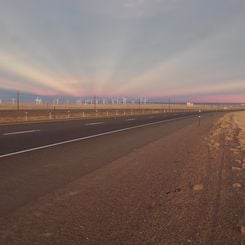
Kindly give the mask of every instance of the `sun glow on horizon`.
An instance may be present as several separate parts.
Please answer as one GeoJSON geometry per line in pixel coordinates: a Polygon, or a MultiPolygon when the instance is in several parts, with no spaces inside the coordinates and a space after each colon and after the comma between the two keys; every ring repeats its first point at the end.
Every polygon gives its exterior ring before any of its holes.
{"type": "Polygon", "coordinates": [[[239,0],[229,2],[217,1],[217,7],[213,8],[213,1],[189,1],[184,4],[181,0],[173,1],[134,1],[126,2],[122,0],[114,1],[108,0],[108,5],[101,5],[100,0],[93,0],[89,2],[81,0],[75,4],[68,1],[57,6],[55,2],[44,0],[39,2],[26,0],[27,5],[14,0],[9,2],[4,2],[0,12],[0,89],[21,90],[42,95],[96,96],[128,96],[165,97],[170,96],[178,98],[206,98],[210,100],[221,100],[240,101],[245,93],[245,73],[243,65],[245,61],[244,45],[245,39],[244,28],[245,24],[245,3],[239,0]]]}

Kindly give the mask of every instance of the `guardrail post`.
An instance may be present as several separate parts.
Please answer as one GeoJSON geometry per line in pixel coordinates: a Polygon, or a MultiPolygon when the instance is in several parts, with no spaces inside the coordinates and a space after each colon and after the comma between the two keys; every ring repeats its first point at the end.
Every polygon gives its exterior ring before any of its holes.
{"type": "Polygon", "coordinates": [[[56,110],[55,105],[53,110],[54,114],[54,121],[56,118],[56,110]]]}

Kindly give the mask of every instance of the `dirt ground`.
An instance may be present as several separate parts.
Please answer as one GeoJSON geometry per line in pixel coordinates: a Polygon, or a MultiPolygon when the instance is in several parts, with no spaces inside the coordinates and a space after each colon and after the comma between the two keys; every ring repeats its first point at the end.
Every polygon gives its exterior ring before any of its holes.
{"type": "Polygon", "coordinates": [[[245,227],[245,207],[244,182],[245,160],[245,112],[227,114],[218,119],[210,117],[202,120],[200,126],[192,124],[172,134],[138,149],[79,179],[62,188],[20,208],[10,215],[0,218],[0,243],[5,245],[12,244],[43,244],[158,244],[244,244],[245,227]]]}

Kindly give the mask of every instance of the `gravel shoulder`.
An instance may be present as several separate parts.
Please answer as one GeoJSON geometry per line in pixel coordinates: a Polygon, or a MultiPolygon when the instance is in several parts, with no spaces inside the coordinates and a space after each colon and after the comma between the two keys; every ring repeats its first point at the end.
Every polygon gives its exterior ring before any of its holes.
{"type": "MultiPolygon", "coordinates": [[[[245,118],[244,113],[229,113],[222,116],[215,115],[203,118],[199,127],[197,123],[183,128],[172,134],[153,142],[130,153],[79,179],[52,193],[48,194],[4,217],[0,218],[0,244],[55,244],[59,245],[66,244],[242,244],[244,236],[244,196],[245,118]]],[[[165,127],[165,125],[160,125],[156,127],[165,127]]]]}

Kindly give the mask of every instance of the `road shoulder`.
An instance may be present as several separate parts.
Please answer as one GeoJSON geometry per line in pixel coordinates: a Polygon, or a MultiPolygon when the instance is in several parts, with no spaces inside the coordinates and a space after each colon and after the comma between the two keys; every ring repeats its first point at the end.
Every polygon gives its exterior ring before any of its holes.
{"type": "Polygon", "coordinates": [[[193,123],[175,133],[160,139],[136,150],[115,161],[71,183],[65,187],[47,195],[17,210],[4,218],[0,219],[1,237],[5,244],[134,244],[198,244],[238,244],[241,240],[241,205],[240,190],[234,189],[234,176],[231,164],[235,160],[229,149],[236,139],[236,128],[231,127],[232,115],[218,120],[216,116],[202,119],[201,126],[193,123]],[[224,120],[228,122],[227,128],[231,129],[231,133],[227,135],[227,129],[224,125],[224,120]]]}

